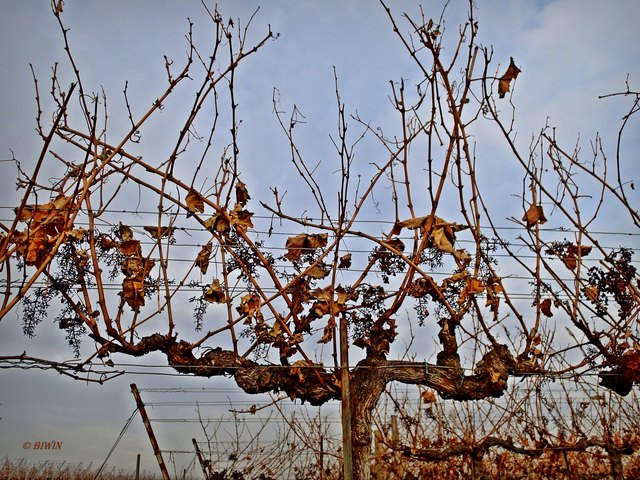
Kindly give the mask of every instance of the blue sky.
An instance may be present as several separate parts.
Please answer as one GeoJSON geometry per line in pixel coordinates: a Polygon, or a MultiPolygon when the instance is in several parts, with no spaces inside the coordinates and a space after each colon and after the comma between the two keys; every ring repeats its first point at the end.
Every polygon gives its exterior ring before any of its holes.
{"type": "MultiPolygon", "coordinates": [[[[284,109],[296,104],[307,118],[299,140],[312,164],[323,159],[329,185],[332,181],[330,133],[336,131],[334,65],[338,74],[342,97],[350,111],[383,126],[389,122],[389,82],[405,78],[408,85],[419,76],[399,44],[379,3],[367,0],[304,2],[279,0],[262,2],[252,30],[257,39],[269,26],[281,35],[244,66],[238,92],[241,119],[241,154],[253,166],[244,172],[245,182],[258,192],[274,185],[291,185],[296,176],[286,168],[272,168],[276,158],[286,159],[288,146],[272,113],[272,92],[277,87],[284,109]]],[[[513,100],[517,107],[518,141],[525,145],[547,122],[558,127],[558,138],[573,145],[580,134],[588,150],[588,140],[600,131],[610,152],[622,117],[630,105],[622,99],[598,100],[598,95],[624,90],[628,74],[631,89],[640,90],[640,32],[636,26],[640,13],[640,3],[634,0],[595,1],[571,0],[533,1],[523,0],[476,1],[481,43],[494,48],[494,64],[504,69],[512,55],[522,71],[514,87],[513,100]]],[[[206,50],[209,28],[207,16],[199,1],[126,1],[66,0],[63,16],[86,87],[96,91],[104,87],[114,112],[111,121],[116,129],[123,113],[121,92],[127,79],[135,108],[140,112],[152,103],[164,80],[163,54],[178,61],[184,57],[188,16],[194,23],[195,41],[206,50]]],[[[47,372],[10,370],[0,374],[0,457],[101,462],[134,406],[128,384],[135,381],[141,386],[174,385],[213,385],[200,380],[140,375],[118,379],[103,386],[87,385],[47,372]],[[24,441],[64,440],[64,450],[38,454],[21,448],[24,441]]],[[[65,61],[60,31],[46,1],[4,0],[0,26],[0,57],[4,63],[0,75],[0,160],[8,160],[12,152],[26,166],[39,154],[40,143],[35,131],[34,91],[29,63],[33,64],[44,97],[49,89],[52,63],[65,61]]],[[[43,325],[34,341],[20,335],[16,312],[0,321],[0,355],[18,354],[24,350],[35,356],[62,359],[71,355],[56,327],[43,325]]],[[[115,464],[134,465],[136,452],[147,454],[146,465],[150,467],[150,450],[140,425],[134,426],[113,458],[115,464]]],[[[4,161],[0,163],[0,207],[16,205],[14,164],[4,161]]],[[[221,15],[245,19],[261,4],[254,1],[238,2],[218,1],[221,15]]],[[[482,141],[486,158],[499,172],[505,152],[490,135],[482,141]]],[[[459,20],[464,19],[465,2],[451,1],[446,28],[453,33],[459,20]]],[[[416,1],[389,1],[394,12],[419,13],[416,1]]],[[[639,151],[637,120],[623,147],[629,152],[639,151]]],[[[494,187],[506,195],[520,192],[520,186],[506,181],[494,187]]],[[[638,162],[626,165],[627,172],[638,179],[638,162]]],[[[6,223],[11,211],[2,208],[2,221],[6,223]]],[[[228,381],[214,381],[223,388],[232,388],[228,381]]],[[[190,444],[173,444],[169,448],[189,448],[190,444]]],[[[171,443],[169,431],[160,441],[171,443]]],[[[504,217],[514,214],[506,204],[504,217]]],[[[439,16],[439,7],[429,14],[439,16]]]]}

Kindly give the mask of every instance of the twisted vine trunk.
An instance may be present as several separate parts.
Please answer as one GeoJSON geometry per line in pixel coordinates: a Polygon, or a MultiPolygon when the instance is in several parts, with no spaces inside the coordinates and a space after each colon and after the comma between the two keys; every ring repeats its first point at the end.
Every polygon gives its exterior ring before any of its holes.
{"type": "Polygon", "coordinates": [[[358,367],[353,370],[351,380],[351,420],[352,442],[352,457],[354,479],[361,480],[370,480],[370,459],[373,436],[372,434],[373,412],[386,386],[386,381],[384,369],[372,368],[378,365],[381,360],[374,360],[368,359],[359,363],[358,367]]]}

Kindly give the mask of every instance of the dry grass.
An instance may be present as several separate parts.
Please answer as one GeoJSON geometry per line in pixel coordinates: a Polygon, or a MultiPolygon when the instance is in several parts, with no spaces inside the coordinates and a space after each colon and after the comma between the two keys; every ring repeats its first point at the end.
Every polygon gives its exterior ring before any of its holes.
{"type": "MultiPolygon", "coordinates": [[[[29,464],[25,459],[17,460],[3,459],[0,465],[0,480],[94,480],[97,473],[97,468],[91,464],[74,464],[63,462],[44,462],[36,464],[29,464]]],[[[120,468],[113,467],[103,470],[99,477],[99,480],[136,480],[135,470],[127,470],[120,468]]],[[[158,474],[145,471],[140,473],[139,480],[159,480],[162,478],[158,474]]]]}

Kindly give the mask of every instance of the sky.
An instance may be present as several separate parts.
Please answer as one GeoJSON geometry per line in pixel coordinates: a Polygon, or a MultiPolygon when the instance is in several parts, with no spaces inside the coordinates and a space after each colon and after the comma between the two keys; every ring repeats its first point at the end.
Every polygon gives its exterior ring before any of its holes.
{"type": "MultiPolygon", "coordinates": [[[[245,20],[260,6],[252,28],[255,39],[265,33],[268,25],[280,35],[246,63],[238,87],[242,157],[251,159],[255,168],[243,172],[245,181],[257,190],[294,183],[296,175],[288,168],[271,168],[277,158],[286,158],[288,145],[271,110],[274,87],[283,106],[290,109],[295,103],[307,119],[299,141],[313,164],[331,154],[329,134],[336,130],[334,67],[337,73],[341,97],[349,109],[377,125],[390,121],[390,81],[416,81],[419,76],[404,52],[380,4],[370,0],[303,2],[289,0],[249,1],[217,1],[222,16],[245,20]]],[[[636,26],[640,11],[637,0],[535,0],[476,0],[481,44],[493,47],[494,61],[504,69],[512,56],[522,71],[513,88],[513,101],[517,106],[517,139],[524,146],[547,122],[558,127],[559,138],[572,145],[579,136],[585,143],[599,131],[610,151],[629,102],[622,98],[599,100],[597,96],[624,90],[627,77],[632,90],[640,90],[640,32],[636,26]]],[[[252,403],[258,400],[233,392],[233,385],[224,379],[206,380],[150,373],[171,373],[164,369],[128,367],[133,373],[100,385],[77,382],[52,372],[0,370],[0,457],[101,464],[135,406],[128,385],[135,382],[140,387],[219,388],[215,400],[252,403]],[[23,448],[24,442],[63,441],[63,448],[54,452],[23,448]]],[[[104,88],[115,111],[111,120],[116,129],[123,113],[121,91],[128,80],[129,94],[139,112],[151,104],[164,79],[163,54],[178,60],[185,57],[187,18],[193,20],[195,40],[205,48],[210,38],[208,16],[199,1],[115,0],[66,0],[63,17],[74,53],[85,82],[94,92],[104,88]]],[[[14,155],[25,166],[36,159],[41,145],[35,131],[34,87],[30,64],[38,77],[43,98],[49,89],[52,64],[66,61],[61,34],[47,1],[2,0],[3,14],[0,18],[0,96],[0,216],[6,224],[16,203],[14,155]]],[[[59,359],[71,357],[63,337],[53,325],[42,325],[35,340],[21,335],[18,310],[0,321],[0,356],[27,351],[30,355],[59,359]]],[[[153,468],[151,451],[140,421],[136,419],[109,461],[112,465],[134,466],[136,453],[142,453],[145,468],[153,468]]],[[[176,432],[162,423],[158,437],[163,449],[189,450],[191,432],[176,432]]],[[[465,2],[451,0],[447,28],[454,32],[457,20],[464,20],[465,2]]],[[[489,135],[485,143],[485,159],[499,170],[502,152],[489,135]]],[[[640,146],[637,119],[623,146],[633,160],[640,146]]],[[[395,13],[419,14],[417,1],[388,1],[395,13]]],[[[494,186],[497,192],[519,193],[519,186],[507,181],[494,186]]],[[[633,161],[624,168],[638,180],[639,166],[633,161]]],[[[424,1],[426,15],[438,16],[440,11],[424,1]]],[[[194,417],[193,404],[178,414],[194,417]]],[[[212,407],[211,416],[227,410],[223,405],[212,407]]],[[[146,365],[160,360],[145,356],[146,365]]],[[[505,217],[514,213],[505,205],[505,217]]]]}

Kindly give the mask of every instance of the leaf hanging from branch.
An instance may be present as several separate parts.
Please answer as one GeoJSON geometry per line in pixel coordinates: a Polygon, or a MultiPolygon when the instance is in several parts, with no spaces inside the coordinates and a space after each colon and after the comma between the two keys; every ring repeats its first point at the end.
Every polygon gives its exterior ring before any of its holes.
{"type": "Polygon", "coordinates": [[[498,90],[499,98],[504,98],[505,94],[510,91],[510,81],[515,80],[521,71],[514,63],[513,56],[510,59],[510,64],[505,73],[499,80],[498,90]]]}
{"type": "Polygon", "coordinates": [[[288,238],[285,245],[287,253],[283,256],[292,262],[295,262],[299,260],[303,253],[313,253],[316,249],[325,247],[327,244],[328,235],[325,233],[321,234],[301,234],[288,238]]]}
{"type": "Polygon", "coordinates": [[[201,272],[204,276],[207,272],[209,264],[209,260],[212,250],[212,243],[211,241],[204,245],[201,249],[197,256],[195,261],[195,265],[200,268],[201,272]]]}
{"type": "Polygon", "coordinates": [[[526,222],[527,229],[531,228],[537,224],[544,224],[547,220],[544,214],[542,205],[532,204],[528,209],[525,214],[521,219],[526,222]]]}
{"type": "Polygon", "coordinates": [[[198,192],[192,189],[187,195],[185,200],[187,208],[190,213],[204,213],[204,197],[198,192]]]}

